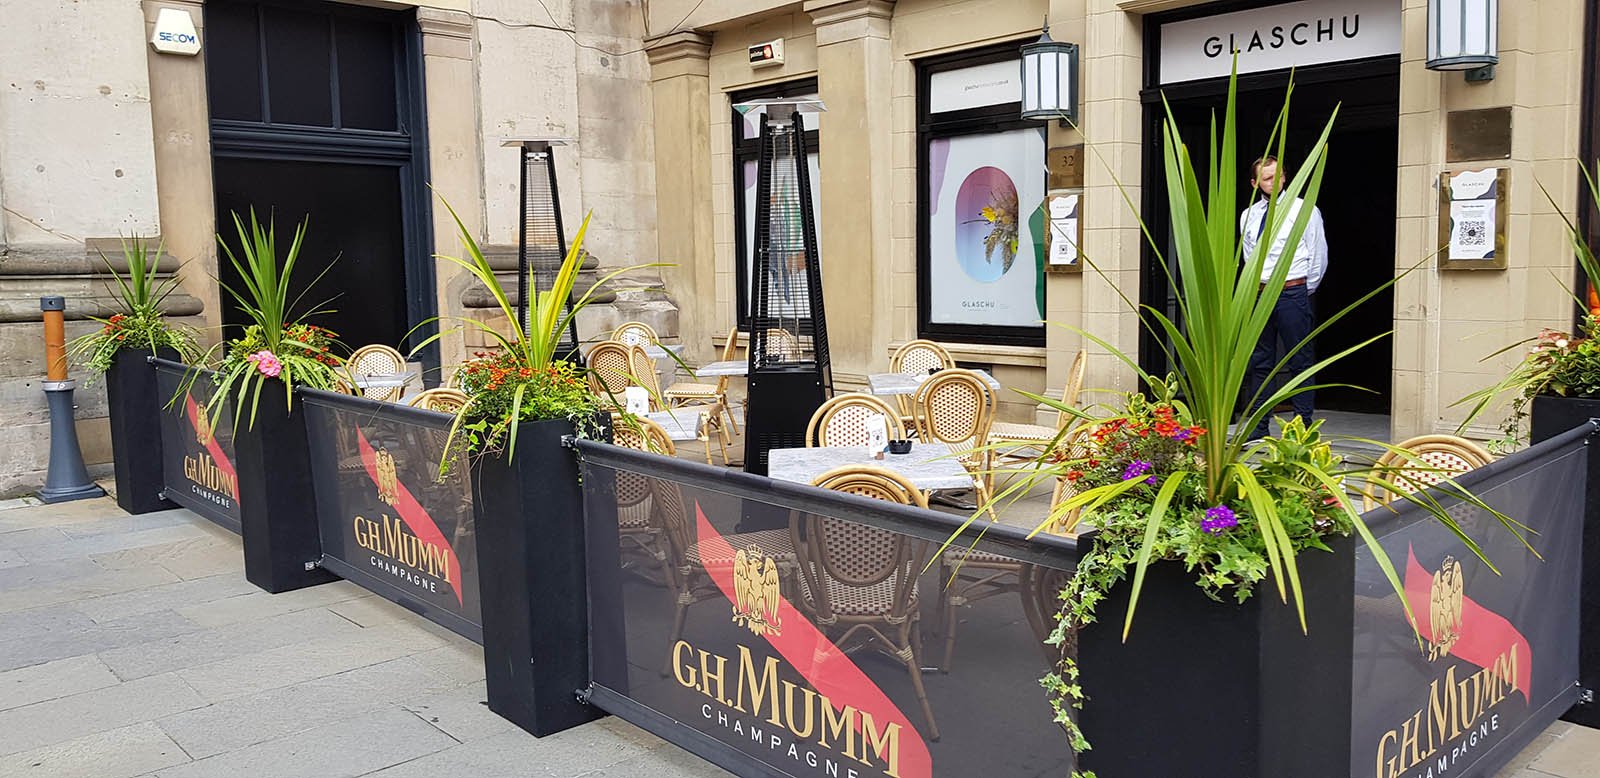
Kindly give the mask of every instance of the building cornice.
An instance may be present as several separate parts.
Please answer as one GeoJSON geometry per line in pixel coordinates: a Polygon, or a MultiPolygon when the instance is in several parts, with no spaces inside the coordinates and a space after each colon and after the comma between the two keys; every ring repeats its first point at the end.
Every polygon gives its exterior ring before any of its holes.
{"type": "Polygon", "coordinates": [[[823,45],[862,38],[877,38],[888,39],[895,0],[807,0],[803,6],[804,11],[812,17],[815,25],[818,45],[823,45]]]}
{"type": "Polygon", "coordinates": [[[693,30],[683,30],[664,34],[645,39],[645,52],[651,67],[653,81],[687,75],[707,77],[709,73],[709,57],[713,40],[712,35],[693,30]]]}

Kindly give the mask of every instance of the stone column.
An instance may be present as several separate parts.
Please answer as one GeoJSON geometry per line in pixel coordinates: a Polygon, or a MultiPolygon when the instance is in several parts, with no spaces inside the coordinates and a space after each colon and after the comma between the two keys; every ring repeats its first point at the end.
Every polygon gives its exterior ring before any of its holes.
{"type": "MultiPolygon", "coordinates": [[[[184,263],[179,272],[183,290],[203,304],[205,332],[209,339],[217,339],[221,323],[220,288],[213,278],[217,271],[216,229],[204,47],[200,55],[192,57],[162,54],[147,47],[151,118],[154,141],[154,170],[162,239],[168,253],[184,263]]],[[[206,39],[202,0],[144,0],[145,40],[153,33],[155,20],[163,8],[186,10],[193,19],[203,47],[206,39]]]]}
{"type": "Polygon", "coordinates": [[[808,0],[803,7],[816,24],[819,91],[828,111],[830,132],[822,137],[820,194],[829,211],[828,229],[820,234],[822,267],[835,386],[864,385],[866,374],[882,370],[892,317],[874,313],[892,310],[891,288],[893,131],[890,27],[894,4],[891,0],[808,0]]]}
{"type": "Polygon", "coordinates": [[[717,330],[712,193],[712,163],[709,121],[709,61],[711,35],[686,30],[654,38],[646,42],[651,74],[656,164],[657,238],[661,261],[673,265],[661,269],[668,288],[683,296],[678,324],[688,359],[703,360],[711,357],[711,341],[717,330]]]}
{"type": "MultiPolygon", "coordinates": [[[[447,200],[467,230],[480,245],[485,241],[484,193],[482,179],[483,152],[478,127],[479,109],[473,17],[467,13],[423,7],[417,10],[417,20],[422,36],[424,82],[427,99],[426,113],[435,253],[464,258],[466,250],[454,219],[438,198],[447,200]]],[[[446,319],[465,316],[463,296],[473,284],[469,276],[449,262],[435,262],[437,313],[446,319]]],[[[439,341],[443,380],[467,355],[460,329],[439,341]]],[[[447,322],[440,329],[453,329],[447,322]]]]}

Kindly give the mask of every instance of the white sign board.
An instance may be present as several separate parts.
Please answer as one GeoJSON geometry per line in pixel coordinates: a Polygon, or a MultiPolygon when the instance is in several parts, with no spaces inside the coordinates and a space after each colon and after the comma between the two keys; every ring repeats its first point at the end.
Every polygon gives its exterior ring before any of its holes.
{"type": "Polygon", "coordinates": [[[150,41],[151,46],[159,53],[193,56],[199,53],[201,47],[197,32],[189,11],[180,9],[164,8],[159,12],[150,41]]]}
{"type": "Polygon", "coordinates": [[[1053,266],[1070,266],[1076,264],[1078,260],[1077,240],[1079,233],[1079,194],[1052,196],[1047,200],[1051,237],[1048,263],[1053,266]]]}
{"type": "Polygon", "coordinates": [[[1295,2],[1163,24],[1160,28],[1159,81],[1166,84],[1229,76],[1236,53],[1239,74],[1397,54],[1401,48],[1401,0],[1304,0],[1295,2]]]}
{"type": "Polygon", "coordinates": [[[1021,65],[1018,59],[932,73],[929,80],[929,113],[938,113],[1021,101],[1021,65]]]}
{"type": "Polygon", "coordinates": [[[1496,239],[1497,169],[1464,171],[1452,177],[1450,188],[1450,215],[1451,225],[1447,259],[1452,260],[1481,260],[1494,258],[1496,239]]]}

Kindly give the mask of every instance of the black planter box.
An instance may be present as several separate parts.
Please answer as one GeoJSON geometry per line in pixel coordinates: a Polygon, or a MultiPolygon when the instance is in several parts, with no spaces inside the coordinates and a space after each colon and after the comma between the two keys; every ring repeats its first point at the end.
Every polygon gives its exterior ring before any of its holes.
{"type": "Polygon", "coordinates": [[[1125,580],[1095,609],[1099,621],[1078,632],[1078,659],[1081,686],[1088,698],[1079,722],[1092,748],[1080,756],[1080,768],[1106,776],[1229,776],[1236,778],[1333,775],[1330,769],[1350,762],[1354,553],[1351,539],[1331,540],[1332,553],[1309,551],[1296,556],[1304,591],[1308,632],[1303,632],[1294,605],[1281,602],[1274,584],[1263,580],[1252,599],[1241,605],[1211,600],[1195,584],[1196,575],[1175,562],[1154,563],[1147,572],[1129,639],[1122,642],[1122,628],[1131,585],[1125,580]],[[1158,721],[1183,725],[1153,726],[1158,721]]]}
{"type": "MultiPolygon", "coordinates": [[[[137,349],[118,350],[110,368],[105,375],[117,503],[126,512],[136,515],[180,507],[162,496],[164,487],[161,424],[163,407],[169,398],[159,397],[155,368],[149,361],[151,351],[137,349]]],[[[155,351],[156,357],[176,361],[179,355],[169,347],[155,351]]]]}
{"type": "MultiPolygon", "coordinates": [[[[1600,560],[1600,457],[1591,445],[1589,450],[1585,516],[1582,554],[1584,565],[1580,611],[1580,683],[1587,699],[1592,693],[1600,693],[1600,574],[1591,574],[1593,560],[1600,560]]],[[[1533,399],[1531,413],[1531,443],[1540,443],[1600,416],[1600,399],[1540,396],[1533,399]]],[[[1600,703],[1590,700],[1575,706],[1563,716],[1563,720],[1591,727],[1600,727],[1600,703]]]]}
{"type": "Polygon", "coordinates": [[[291,410],[285,406],[289,390],[281,380],[267,380],[262,385],[252,426],[248,402],[241,406],[234,439],[246,580],[270,593],[278,593],[333,581],[337,578],[319,567],[322,555],[307,433],[298,401],[291,410]]]}
{"type": "Polygon", "coordinates": [[[578,691],[589,686],[589,651],[584,558],[584,508],[575,452],[563,446],[562,438],[574,434],[574,426],[563,420],[520,424],[514,456],[488,455],[473,461],[473,504],[477,541],[488,708],[535,736],[548,735],[598,718],[603,712],[578,700],[578,691]]]}

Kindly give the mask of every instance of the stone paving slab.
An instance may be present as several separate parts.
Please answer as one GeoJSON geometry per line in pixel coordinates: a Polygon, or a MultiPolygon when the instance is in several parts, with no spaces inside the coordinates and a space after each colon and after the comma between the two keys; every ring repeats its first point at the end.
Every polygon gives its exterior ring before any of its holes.
{"type": "MultiPolygon", "coordinates": [[[[306,775],[387,778],[709,778],[729,774],[614,717],[545,738],[535,739],[486,710],[481,648],[345,581],[272,596],[244,582],[238,539],[185,510],[128,518],[107,498],[49,507],[11,500],[0,509],[0,777],[52,778],[299,778],[306,775]]],[[[1495,778],[1600,778],[1600,731],[1560,724],[1552,727],[1495,778]]]]}

